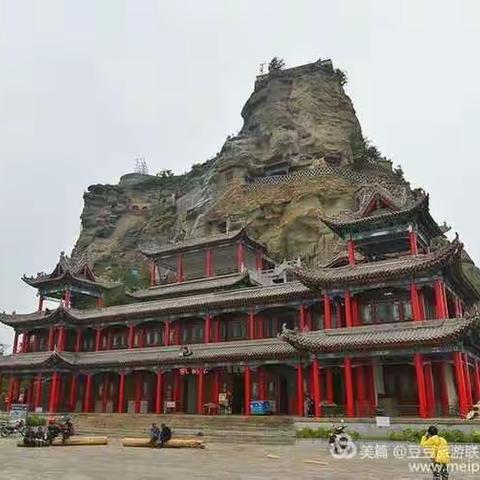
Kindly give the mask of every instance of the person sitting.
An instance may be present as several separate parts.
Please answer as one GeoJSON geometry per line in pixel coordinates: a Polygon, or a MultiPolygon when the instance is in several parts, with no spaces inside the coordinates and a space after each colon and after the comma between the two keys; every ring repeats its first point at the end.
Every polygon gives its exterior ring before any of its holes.
{"type": "Polygon", "coordinates": [[[450,460],[449,446],[445,438],[439,435],[438,429],[434,426],[430,426],[427,431],[423,436],[420,443],[421,445],[431,458],[432,463],[431,467],[433,474],[433,479],[448,480],[449,476],[448,469],[448,464],[450,460]]]}
{"type": "Polygon", "coordinates": [[[150,442],[151,446],[155,446],[159,440],[160,438],[161,432],[160,428],[155,424],[157,423],[152,423],[152,424],[149,431],[150,437],[150,442]]]}
{"type": "Polygon", "coordinates": [[[165,443],[171,439],[172,435],[171,429],[169,427],[162,423],[161,428],[159,443],[159,447],[163,447],[165,443]]]}

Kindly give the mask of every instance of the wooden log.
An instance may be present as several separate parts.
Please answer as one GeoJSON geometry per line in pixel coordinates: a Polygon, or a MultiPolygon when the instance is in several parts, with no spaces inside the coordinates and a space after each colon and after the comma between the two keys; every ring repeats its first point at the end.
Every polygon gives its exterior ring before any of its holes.
{"type": "MultiPolygon", "coordinates": [[[[165,443],[164,448],[206,448],[203,440],[191,438],[174,438],[165,443]]],[[[150,438],[131,438],[127,437],[122,439],[122,445],[125,447],[151,447],[150,438]]]]}
{"type": "MultiPolygon", "coordinates": [[[[54,440],[51,446],[89,446],[108,445],[108,438],[104,436],[85,437],[79,436],[72,436],[63,443],[61,437],[54,440]]],[[[31,445],[26,445],[22,442],[18,442],[16,446],[23,447],[30,447],[34,448],[37,446],[31,445]]],[[[49,446],[47,445],[41,445],[44,446],[49,446]]]]}

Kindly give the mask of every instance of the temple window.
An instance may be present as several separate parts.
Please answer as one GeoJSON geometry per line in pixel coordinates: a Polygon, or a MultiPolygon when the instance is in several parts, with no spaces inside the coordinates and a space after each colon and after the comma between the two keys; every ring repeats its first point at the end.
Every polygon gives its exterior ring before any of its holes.
{"type": "Polygon", "coordinates": [[[226,341],[243,339],[247,337],[247,321],[243,320],[235,320],[224,322],[222,325],[222,336],[225,342],[226,341]]]}
{"type": "Polygon", "coordinates": [[[112,340],[112,348],[117,349],[123,348],[127,348],[128,344],[127,334],[122,332],[123,333],[117,333],[113,335],[112,340]]]}

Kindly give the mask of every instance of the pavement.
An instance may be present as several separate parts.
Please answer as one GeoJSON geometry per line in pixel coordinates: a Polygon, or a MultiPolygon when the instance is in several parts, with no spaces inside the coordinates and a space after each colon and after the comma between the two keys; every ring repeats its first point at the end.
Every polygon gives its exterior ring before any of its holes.
{"type": "MultiPolygon", "coordinates": [[[[393,451],[393,444],[388,445],[388,450],[371,445],[358,445],[357,455],[352,459],[333,459],[325,442],[302,441],[294,445],[265,446],[256,444],[240,444],[212,443],[205,449],[167,449],[123,448],[119,440],[114,439],[106,446],[27,448],[17,448],[17,439],[0,439],[0,480],[154,480],[170,478],[176,480],[202,479],[207,480],[301,480],[305,479],[340,480],[383,480],[387,478],[393,480],[432,479],[430,472],[410,472],[412,461],[420,469],[428,464],[428,459],[408,459],[406,443],[402,450],[393,451]]],[[[480,472],[473,473],[452,473],[450,480],[467,480],[480,479],[480,472]]]]}

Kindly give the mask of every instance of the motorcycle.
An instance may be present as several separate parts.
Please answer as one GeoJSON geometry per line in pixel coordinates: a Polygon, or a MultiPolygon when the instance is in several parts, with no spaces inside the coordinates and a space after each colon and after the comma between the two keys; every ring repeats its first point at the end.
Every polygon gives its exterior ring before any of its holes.
{"type": "Polygon", "coordinates": [[[4,438],[12,436],[19,434],[24,435],[26,427],[25,423],[23,420],[19,420],[13,424],[5,424],[1,426],[0,432],[0,436],[4,438]]]}
{"type": "Polygon", "coordinates": [[[345,432],[346,426],[342,421],[342,425],[333,425],[328,440],[330,451],[333,457],[338,458],[352,458],[356,454],[357,448],[349,435],[345,432]]]}

